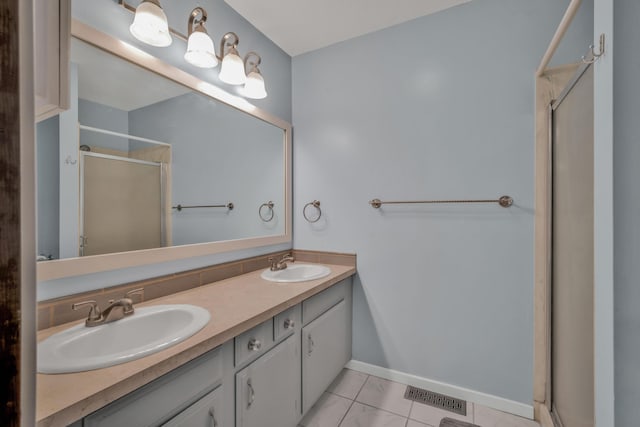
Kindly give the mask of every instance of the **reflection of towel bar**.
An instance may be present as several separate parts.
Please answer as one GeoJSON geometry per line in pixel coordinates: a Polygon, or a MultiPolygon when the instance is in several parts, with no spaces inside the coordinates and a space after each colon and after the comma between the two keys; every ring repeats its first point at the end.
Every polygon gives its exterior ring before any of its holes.
{"type": "Polygon", "coordinates": [[[374,199],[368,202],[374,208],[380,208],[384,204],[431,204],[454,203],[497,203],[503,207],[510,207],[513,203],[513,199],[509,196],[502,196],[496,200],[480,199],[482,200],[438,200],[416,201],[382,201],[379,199],[374,199]]]}
{"type": "Polygon", "coordinates": [[[228,208],[229,210],[233,210],[234,208],[234,204],[230,202],[226,204],[216,205],[195,205],[185,206],[178,204],[177,206],[173,206],[172,209],[177,209],[179,212],[184,209],[201,208],[228,208]]]}

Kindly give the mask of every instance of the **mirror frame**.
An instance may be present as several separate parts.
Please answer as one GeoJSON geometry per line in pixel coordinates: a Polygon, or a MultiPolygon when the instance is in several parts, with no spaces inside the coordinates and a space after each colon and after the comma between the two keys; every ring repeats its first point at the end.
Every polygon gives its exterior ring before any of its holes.
{"type": "Polygon", "coordinates": [[[278,244],[288,243],[292,242],[292,201],[291,197],[292,179],[292,127],[290,123],[254,106],[243,98],[231,94],[182,70],[159,59],[140,49],[73,19],[71,23],[71,35],[82,41],[191,89],[206,96],[275,126],[284,131],[284,185],[285,215],[284,234],[159,248],[37,262],[37,281],[44,281],[171,261],[278,244]]]}

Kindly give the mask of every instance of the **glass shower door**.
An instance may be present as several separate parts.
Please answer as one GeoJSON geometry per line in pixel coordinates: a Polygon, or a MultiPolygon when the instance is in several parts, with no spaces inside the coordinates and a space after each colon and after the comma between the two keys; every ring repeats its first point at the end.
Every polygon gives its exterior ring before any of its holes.
{"type": "Polygon", "coordinates": [[[162,224],[163,200],[162,169],[161,164],[114,156],[90,153],[83,153],[81,169],[81,255],[85,256],[162,247],[162,224]]]}
{"type": "Polygon", "coordinates": [[[593,104],[593,67],[587,67],[583,74],[568,87],[553,105],[552,126],[552,230],[552,251],[551,378],[552,415],[556,424],[563,427],[594,427],[594,314],[593,291],[594,282],[593,243],[593,104]]]}

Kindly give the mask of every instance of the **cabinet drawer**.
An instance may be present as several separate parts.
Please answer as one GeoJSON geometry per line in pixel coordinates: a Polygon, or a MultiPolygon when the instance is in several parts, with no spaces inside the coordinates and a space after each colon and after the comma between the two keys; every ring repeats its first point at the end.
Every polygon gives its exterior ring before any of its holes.
{"type": "Polygon", "coordinates": [[[350,283],[350,279],[346,279],[341,282],[302,302],[302,317],[303,325],[306,325],[337,304],[346,298],[351,289],[349,285],[350,283]]]}
{"type": "Polygon", "coordinates": [[[273,343],[273,319],[270,319],[235,338],[235,366],[241,365],[253,359],[270,348],[273,343]]]}
{"type": "Polygon", "coordinates": [[[102,426],[107,427],[116,426],[139,427],[157,426],[167,421],[213,388],[221,381],[223,373],[222,352],[217,348],[184,365],[86,417],[84,421],[84,427],[93,427],[102,426]]]}
{"type": "Polygon", "coordinates": [[[195,403],[162,426],[164,427],[222,427],[221,421],[222,387],[220,386],[200,399],[195,403]]]}
{"type": "Polygon", "coordinates": [[[299,304],[288,309],[274,317],[274,341],[277,342],[295,332],[295,327],[300,325],[301,317],[301,305],[299,304]]]}

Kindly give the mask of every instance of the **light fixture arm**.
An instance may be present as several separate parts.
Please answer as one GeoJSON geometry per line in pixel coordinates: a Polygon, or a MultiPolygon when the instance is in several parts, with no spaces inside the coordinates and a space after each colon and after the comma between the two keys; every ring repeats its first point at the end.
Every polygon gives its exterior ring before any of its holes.
{"type": "Polygon", "coordinates": [[[225,46],[235,50],[239,42],[239,38],[236,33],[232,32],[227,32],[222,38],[220,44],[220,56],[216,55],[219,60],[222,61],[225,55],[225,46]],[[231,38],[234,42],[228,42],[231,38]]]}
{"type": "Polygon", "coordinates": [[[260,72],[259,71],[257,67],[261,64],[261,59],[260,55],[253,51],[251,51],[246,54],[244,58],[244,62],[245,74],[248,74],[247,75],[252,71],[260,72]],[[252,57],[256,58],[256,60],[252,61],[251,60],[252,57]],[[252,68],[248,68],[249,65],[252,68]]]}
{"type": "Polygon", "coordinates": [[[203,26],[207,19],[207,12],[201,7],[194,8],[189,17],[188,24],[188,37],[195,31],[202,31],[206,32],[203,26]]]}

